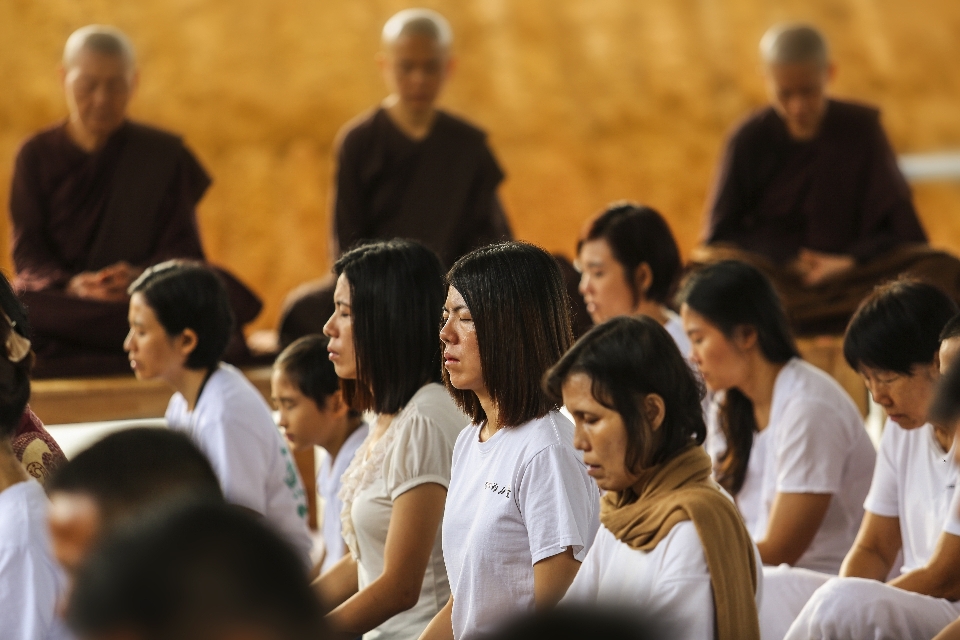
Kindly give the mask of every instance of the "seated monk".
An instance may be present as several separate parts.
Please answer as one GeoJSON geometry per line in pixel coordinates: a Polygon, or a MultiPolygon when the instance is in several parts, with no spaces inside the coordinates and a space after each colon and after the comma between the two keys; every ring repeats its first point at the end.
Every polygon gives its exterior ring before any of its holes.
{"type": "Polygon", "coordinates": [[[725,151],[709,210],[706,245],[695,253],[692,261],[701,263],[726,258],[743,259],[764,270],[775,281],[797,334],[841,333],[860,300],[877,284],[905,272],[939,286],[960,301],[960,260],[930,248],[912,203],[911,194],[874,108],[829,98],[827,88],[835,70],[821,33],[807,25],[779,25],[768,30],[760,46],[771,105],[748,118],[732,135],[725,151]]]}
{"type": "MultiPolygon", "coordinates": [[[[17,287],[30,311],[37,362],[35,376],[98,375],[130,371],[122,346],[127,329],[127,288],[146,267],[171,258],[204,259],[194,208],[210,184],[209,177],[178,136],[127,120],[126,111],[137,82],[134,52],[125,34],[111,27],[92,25],[72,33],[65,46],[61,74],[69,112],[69,120],[37,134],[23,145],[16,159],[11,191],[12,248],[17,287]]],[[[261,303],[255,295],[223,271],[240,325],[250,321],[260,312],[261,303]]],[[[231,356],[241,359],[248,355],[240,333],[231,356]]]]}
{"type": "MultiPolygon", "coordinates": [[[[487,143],[485,133],[469,123],[436,107],[436,102],[453,66],[450,51],[453,36],[448,22],[434,11],[409,8],[394,15],[383,28],[379,65],[390,94],[381,105],[348,123],[338,135],[332,219],[333,259],[364,240],[403,238],[416,240],[435,252],[447,268],[472,249],[513,237],[496,191],[504,175],[487,143]]],[[[307,333],[319,333],[333,311],[333,279],[328,278],[300,287],[289,296],[280,323],[280,338],[283,345],[307,333]]]]}

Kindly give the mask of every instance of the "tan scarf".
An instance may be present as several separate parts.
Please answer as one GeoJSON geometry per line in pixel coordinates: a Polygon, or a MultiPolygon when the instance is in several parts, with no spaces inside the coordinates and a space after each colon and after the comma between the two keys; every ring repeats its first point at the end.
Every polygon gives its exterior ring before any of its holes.
{"type": "Polygon", "coordinates": [[[711,477],[711,459],[700,446],[691,446],[667,462],[645,471],[633,487],[621,492],[609,492],[603,497],[600,521],[619,540],[634,549],[649,552],[680,522],[691,520],[696,528],[703,548],[711,579],[716,615],[716,640],[759,640],[760,636],[756,603],[757,569],[753,544],[736,506],[721,491],[711,477]]]}

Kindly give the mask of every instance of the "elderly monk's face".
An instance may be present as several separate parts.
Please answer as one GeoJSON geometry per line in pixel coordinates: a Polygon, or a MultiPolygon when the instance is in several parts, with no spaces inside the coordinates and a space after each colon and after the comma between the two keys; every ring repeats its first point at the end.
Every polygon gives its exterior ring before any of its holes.
{"type": "Polygon", "coordinates": [[[70,66],[62,71],[62,79],[72,123],[83,128],[88,134],[98,137],[105,137],[117,129],[124,121],[128,104],[135,86],[136,74],[128,68],[121,56],[108,55],[82,48],[70,66]]]}
{"type": "Polygon", "coordinates": [[[766,70],[767,89],[772,105],[784,121],[792,138],[799,141],[810,140],[817,135],[827,104],[827,86],[832,74],[832,67],[825,67],[818,63],[770,64],[766,70]]]}
{"type": "Polygon", "coordinates": [[[380,62],[385,81],[392,94],[396,95],[403,106],[414,112],[422,112],[432,109],[450,71],[450,53],[429,37],[421,35],[413,35],[400,37],[381,54],[380,62]]]}
{"type": "Polygon", "coordinates": [[[323,333],[330,338],[327,348],[330,360],[333,364],[337,375],[343,379],[355,379],[357,375],[355,344],[352,332],[352,313],[350,284],[344,273],[338,277],[334,293],[335,311],[323,328],[323,333]]]}

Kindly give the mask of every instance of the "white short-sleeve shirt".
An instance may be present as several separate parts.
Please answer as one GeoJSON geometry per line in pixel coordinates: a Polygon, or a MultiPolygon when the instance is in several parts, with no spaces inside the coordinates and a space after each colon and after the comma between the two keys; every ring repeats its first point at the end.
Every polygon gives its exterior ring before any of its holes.
{"type": "Polygon", "coordinates": [[[186,399],[178,392],[170,400],[165,417],[170,428],[187,433],[208,458],[219,480],[226,499],[263,515],[265,520],[295,548],[305,563],[309,563],[312,541],[307,522],[307,504],[305,491],[294,460],[273,419],[270,409],[261,395],[238,369],[223,363],[208,379],[193,410],[188,410],[186,399]]]}
{"type": "Polygon", "coordinates": [[[317,478],[318,491],[323,501],[323,520],[321,528],[325,549],[325,554],[320,573],[324,573],[341,559],[346,551],[341,532],[341,518],[342,502],[339,497],[342,475],[367,436],[370,428],[366,423],[362,424],[348,436],[338,452],[336,459],[332,460],[329,454],[324,457],[317,478]]]}
{"type": "Polygon", "coordinates": [[[454,448],[452,477],[443,520],[443,552],[454,600],[452,620],[456,640],[468,640],[492,631],[508,616],[534,608],[533,565],[572,546],[575,558],[582,562],[599,528],[599,492],[572,443],[573,424],[556,411],[516,427],[502,428],[485,442],[479,442],[479,425],[471,425],[461,433],[454,448]]]}
{"type": "MultiPolygon", "coordinates": [[[[707,640],[714,637],[715,611],[711,579],[702,544],[694,524],[690,520],[676,524],[652,551],[635,550],[617,539],[609,530],[602,526],[575,579],[561,603],[583,603],[621,606],[644,614],[664,625],[675,640],[707,640]]],[[[757,599],[759,605],[762,588],[759,556],[754,549],[757,559],[758,580],[757,599]]]]}
{"type": "Polygon", "coordinates": [[[0,492],[0,602],[4,611],[0,615],[0,638],[7,640],[28,640],[65,639],[70,637],[56,613],[57,602],[65,585],[63,573],[52,554],[47,524],[48,501],[43,489],[39,483],[31,479],[13,485],[0,492]]]}
{"type": "MultiPolygon", "coordinates": [[[[383,436],[370,447],[368,441],[358,449],[354,461],[342,478],[344,493],[358,490],[350,506],[349,513],[344,512],[341,518],[349,518],[356,542],[347,541],[357,560],[359,589],[365,588],[383,573],[385,548],[394,502],[400,495],[423,484],[434,483],[447,488],[450,482],[451,456],[458,434],[470,420],[458,410],[444,386],[432,382],[421,388],[396,416],[383,436]]],[[[364,635],[364,639],[416,640],[449,598],[450,590],[443,559],[441,535],[436,535],[417,605],[397,615],[364,635]]]]}
{"type": "MultiPolygon", "coordinates": [[[[829,507],[818,532],[795,566],[836,575],[859,530],[863,514],[863,500],[869,490],[876,454],[857,409],[845,391],[827,374],[799,358],[793,358],[783,367],[775,382],[768,426],[754,437],[744,484],[736,499],[739,509],[754,540],[764,540],[773,502],[777,493],[832,494],[829,507]]],[[[719,427],[719,404],[714,403],[709,418],[707,448],[715,462],[727,448],[719,427]]]]}
{"type": "Polygon", "coordinates": [[[949,525],[948,518],[957,478],[957,470],[952,451],[944,452],[935,438],[933,426],[929,424],[910,430],[905,430],[889,419],[882,435],[873,481],[864,505],[866,510],[876,515],[899,519],[902,543],[903,559],[902,573],[906,573],[925,566],[932,555],[939,535],[949,525]]]}

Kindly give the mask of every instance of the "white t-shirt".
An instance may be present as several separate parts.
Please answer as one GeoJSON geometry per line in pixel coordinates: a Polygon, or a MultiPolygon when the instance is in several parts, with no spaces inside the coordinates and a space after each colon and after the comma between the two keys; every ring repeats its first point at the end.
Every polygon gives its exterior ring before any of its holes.
{"type": "MultiPolygon", "coordinates": [[[[383,573],[385,545],[395,500],[404,493],[425,483],[435,483],[447,488],[450,481],[451,456],[458,434],[469,421],[458,409],[443,385],[432,383],[422,387],[396,416],[383,436],[370,448],[368,439],[358,450],[353,462],[342,476],[344,511],[342,515],[344,541],[358,562],[358,585],[362,590],[383,573]],[[355,494],[348,513],[349,496],[355,494]]],[[[388,640],[415,640],[449,599],[450,590],[443,559],[441,535],[436,535],[418,602],[413,608],[395,616],[364,636],[365,640],[381,638],[388,640]]]]}
{"type": "MultiPolygon", "coordinates": [[[[575,579],[560,605],[571,603],[618,605],[644,614],[664,625],[674,640],[706,640],[714,637],[715,608],[710,575],[700,538],[692,521],[676,524],[652,551],[647,552],[633,549],[616,538],[609,530],[602,526],[575,579]]],[[[757,595],[758,608],[762,592],[760,562],[757,553],[758,584],[757,595]]]]}
{"type": "Polygon", "coordinates": [[[294,460],[272,417],[271,411],[262,396],[240,371],[230,365],[222,364],[209,378],[192,412],[188,410],[185,398],[178,391],[170,400],[165,417],[170,428],[187,433],[209,459],[228,501],[248,508],[264,516],[264,521],[275,528],[298,552],[305,564],[309,564],[309,558],[312,542],[307,522],[307,508],[306,495],[294,460]]]}
{"type": "MultiPolygon", "coordinates": [[[[830,504],[821,526],[810,545],[794,566],[836,575],[844,558],[854,541],[863,516],[863,500],[869,490],[876,454],[857,409],[845,391],[826,373],[799,358],[793,358],[783,367],[775,382],[768,426],[755,435],[744,483],[736,501],[754,541],[764,539],[773,502],[777,493],[832,494],[830,504]]],[[[719,404],[714,403],[708,423],[707,449],[715,461],[727,448],[719,426],[719,404]]]]}
{"type": "Polygon", "coordinates": [[[480,425],[472,425],[459,434],[453,456],[453,470],[443,521],[443,551],[454,599],[452,618],[455,639],[467,640],[492,631],[508,616],[534,608],[533,565],[572,546],[575,558],[582,562],[599,528],[599,492],[572,443],[574,425],[557,411],[518,426],[501,429],[485,442],[479,442],[480,425]]]}
{"type": "Polygon", "coordinates": [[[31,479],[13,485],[0,492],[0,601],[2,608],[0,615],[0,637],[4,640],[41,640],[70,637],[56,613],[57,602],[65,585],[63,573],[52,554],[47,525],[48,502],[41,484],[31,479]]]}
{"type": "Polygon", "coordinates": [[[342,445],[335,460],[331,460],[329,453],[323,458],[317,479],[318,492],[323,500],[323,520],[321,529],[325,547],[325,554],[320,573],[323,574],[341,559],[346,551],[341,532],[341,518],[342,503],[339,497],[342,476],[369,432],[369,426],[362,422],[359,427],[349,435],[342,445]]]}
{"type": "Polygon", "coordinates": [[[899,519],[902,542],[903,559],[902,574],[925,566],[933,553],[938,537],[948,523],[949,508],[952,500],[957,479],[957,470],[952,451],[944,452],[935,438],[933,426],[929,424],[907,431],[888,419],[882,436],[873,481],[864,505],[866,510],[876,515],[899,519]]]}
{"type": "Polygon", "coordinates": [[[688,360],[691,358],[692,347],[688,337],[683,327],[680,316],[671,310],[667,309],[665,310],[668,320],[664,327],[673,339],[683,357],[688,360]]]}

